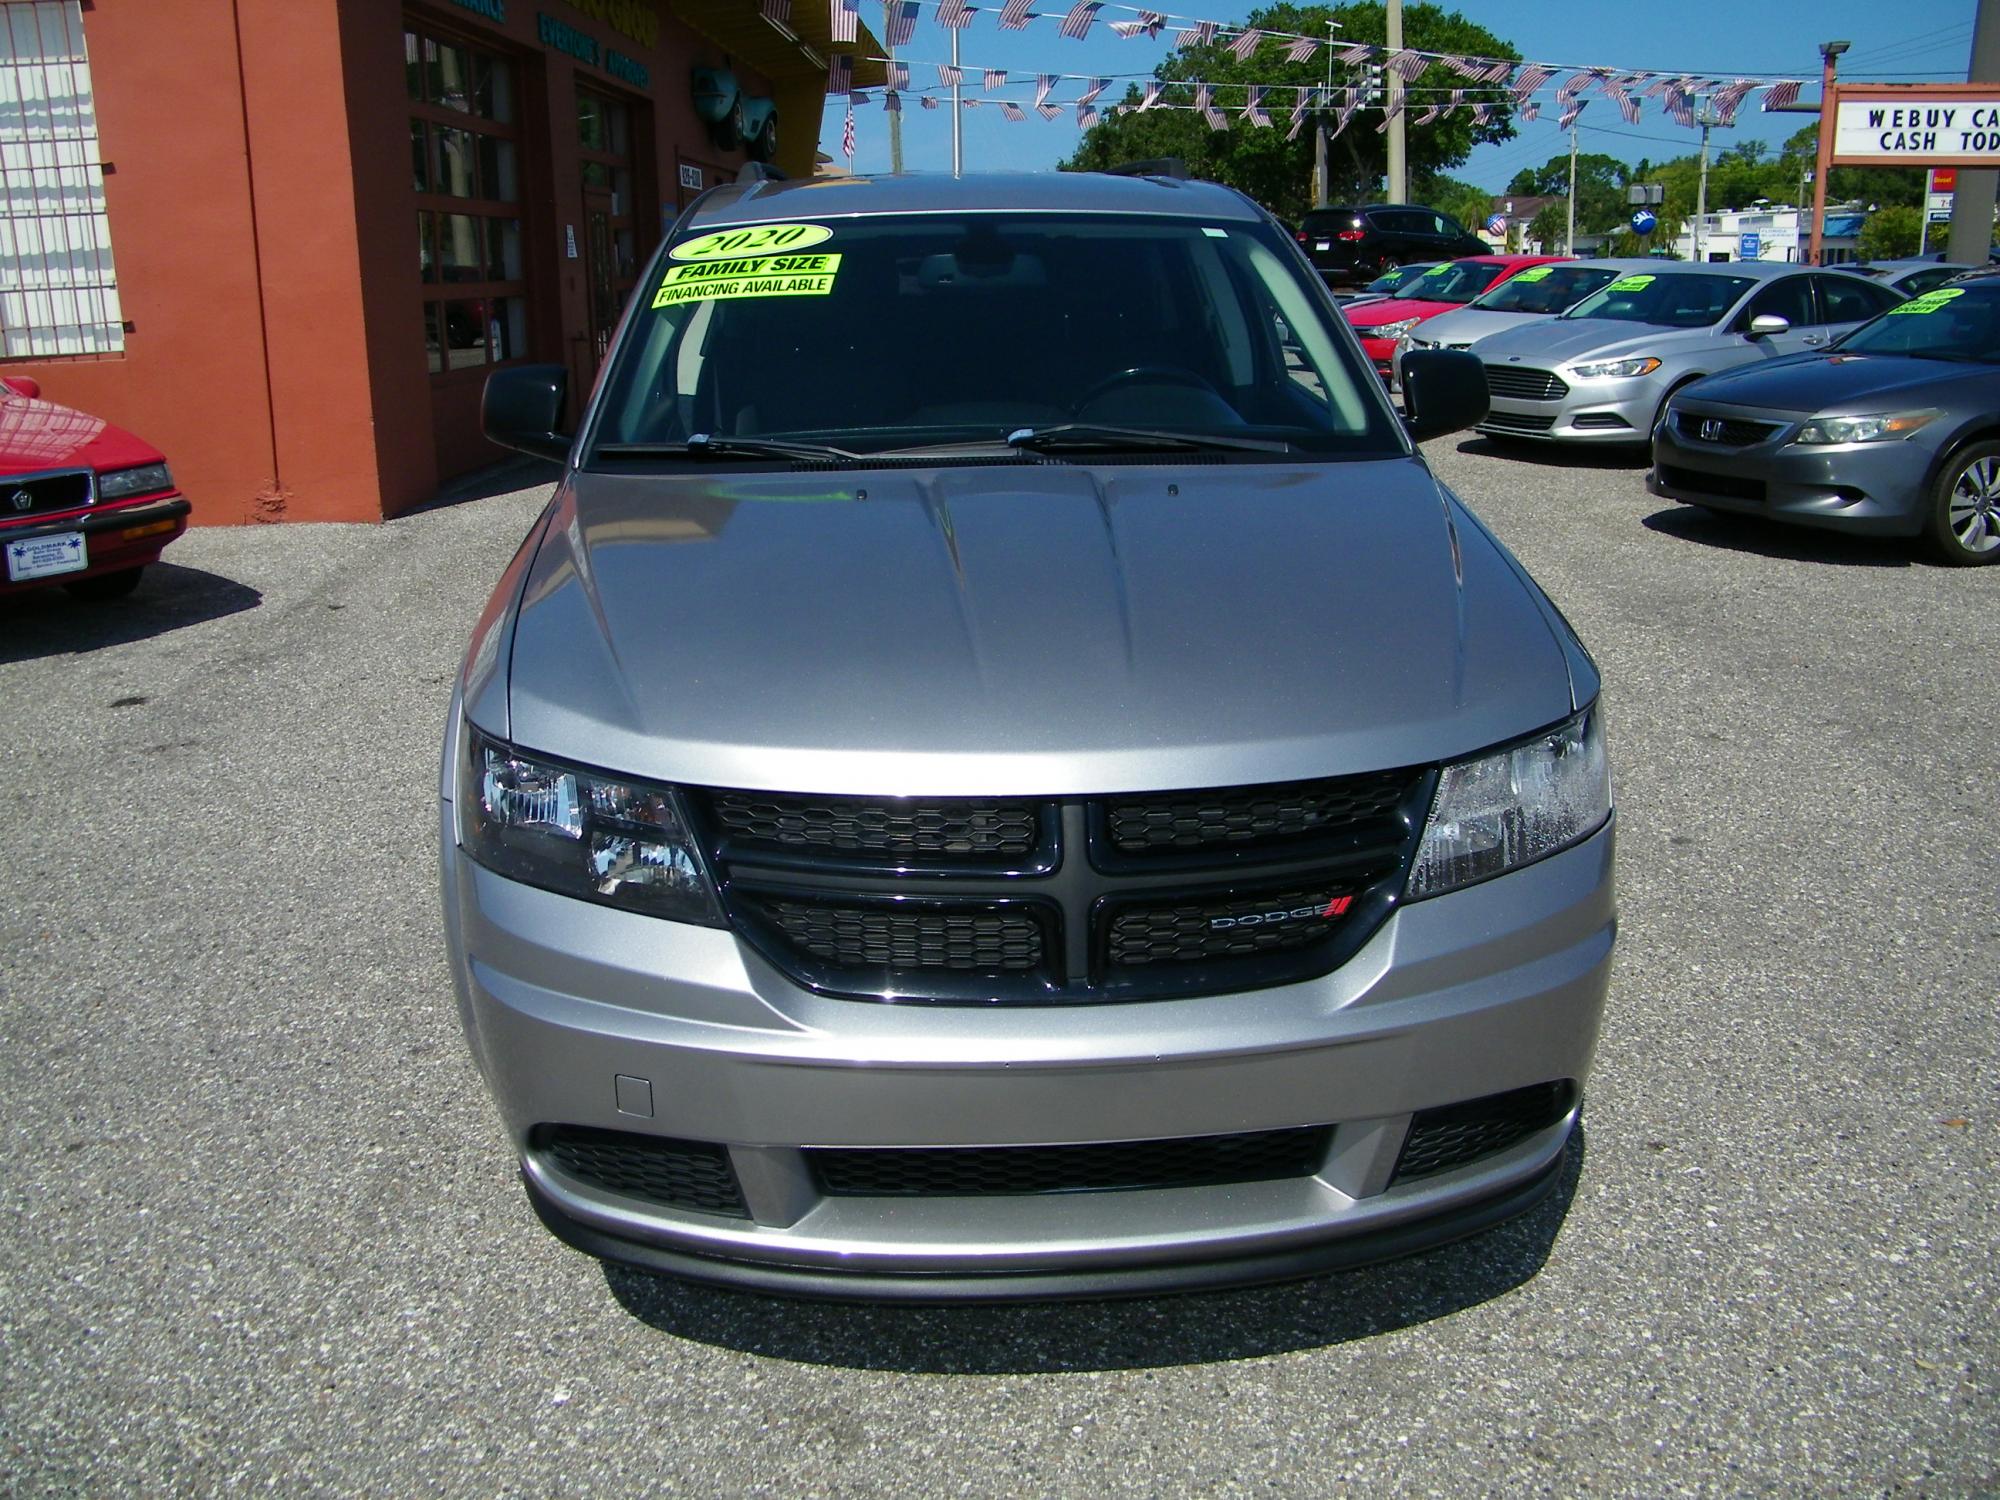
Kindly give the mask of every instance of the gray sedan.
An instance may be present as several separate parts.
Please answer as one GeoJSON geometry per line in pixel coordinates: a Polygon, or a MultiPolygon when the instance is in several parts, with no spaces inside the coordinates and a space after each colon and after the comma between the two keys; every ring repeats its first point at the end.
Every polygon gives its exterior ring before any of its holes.
{"type": "Polygon", "coordinates": [[[1606,259],[1532,266],[1497,284],[1464,306],[1425,320],[1399,341],[1394,354],[1395,376],[1390,387],[1399,391],[1402,359],[1406,351],[1436,348],[1467,350],[1479,341],[1505,330],[1536,323],[1567,310],[1620,276],[1647,271],[1653,263],[1640,259],[1606,259]]]}
{"type": "Polygon", "coordinates": [[[1904,299],[1897,292],[1862,277],[1796,266],[1750,262],[1695,264],[1662,262],[1609,283],[1565,314],[1484,338],[1476,351],[1486,368],[1492,405],[1480,432],[1510,438],[1625,444],[1646,442],[1673,392],[1697,379],[1735,366],[1820,347],[1904,299]]]}
{"type": "Polygon", "coordinates": [[[1942,560],[1960,565],[2000,562],[2000,273],[1977,275],[1903,303],[1841,341],[1833,351],[1796,356],[1712,377],[1674,395],[1654,440],[1655,467],[1647,478],[1651,492],[1718,510],[1874,535],[1924,536],[1942,560]]]}

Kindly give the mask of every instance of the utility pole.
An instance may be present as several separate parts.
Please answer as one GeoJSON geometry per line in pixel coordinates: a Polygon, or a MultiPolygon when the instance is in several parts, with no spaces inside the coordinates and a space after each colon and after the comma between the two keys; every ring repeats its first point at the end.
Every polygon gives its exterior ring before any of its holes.
{"type": "MultiPolygon", "coordinates": [[[[2000,174],[1989,168],[1959,169],[1957,173],[1946,261],[1984,267],[1991,243],[1994,202],[2000,174]]],[[[1980,0],[1977,10],[1967,82],[2000,83],[2000,0],[1980,0]]]]}
{"type": "Polygon", "coordinates": [[[1570,132],[1571,142],[1568,195],[1567,200],[1567,222],[1565,246],[1565,254],[1573,257],[1575,252],[1575,213],[1578,137],[1577,129],[1573,124],[1570,132]]]}
{"type": "Polygon", "coordinates": [[[1330,205],[1330,192],[1328,152],[1329,141],[1326,124],[1326,108],[1331,96],[1334,33],[1337,23],[1328,20],[1327,27],[1329,34],[1326,52],[1326,89],[1320,100],[1320,107],[1316,114],[1315,167],[1314,201],[1316,207],[1324,208],[1330,205]]]}
{"type": "MultiPolygon", "coordinates": [[[[1407,201],[1406,118],[1403,110],[1404,84],[1401,74],[1392,68],[1385,68],[1386,108],[1391,111],[1387,136],[1387,202],[1400,204],[1407,201]]],[[[1387,0],[1387,22],[1386,45],[1388,55],[1393,56],[1403,49],[1403,19],[1402,0],[1387,0]]]]}
{"type": "Polygon", "coordinates": [[[1704,97],[1701,103],[1701,111],[1698,117],[1701,133],[1697,206],[1692,237],[1692,260],[1700,264],[1705,260],[1704,239],[1706,212],[1706,185],[1709,166],[1710,130],[1716,119],[1711,110],[1708,99],[1704,97]]]}
{"type": "Polygon", "coordinates": [[[962,109],[960,100],[959,39],[959,29],[954,27],[951,31],[951,50],[954,81],[952,87],[952,172],[955,179],[962,175],[962,109]]]}
{"type": "Polygon", "coordinates": [[[1822,263],[1822,241],[1826,201],[1837,118],[1837,58],[1850,48],[1847,40],[1823,42],[1820,49],[1823,63],[1821,116],[1815,163],[1813,209],[1807,264],[1818,265],[1822,263]]]}
{"type": "MultiPolygon", "coordinates": [[[[888,119],[891,170],[892,174],[900,175],[903,171],[901,113],[897,111],[889,114],[888,119]]],[[[884,39],[894,36],[897,0],[884,0],[884,39]]],[[[885,47],[889,60],[894,61],[896,48],[891,44],[885,47]]]]}

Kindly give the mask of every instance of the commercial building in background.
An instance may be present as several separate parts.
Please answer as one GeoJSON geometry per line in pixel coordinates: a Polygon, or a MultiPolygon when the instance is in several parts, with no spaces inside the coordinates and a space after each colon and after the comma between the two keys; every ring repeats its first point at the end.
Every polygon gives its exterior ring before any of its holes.
{"type": "Polygon", "coordinates": [[[873,36],[830,45],[828,5],[802,0],[779,22],[756,0],[304,0],[238,5],[0,0],[0,373],[34,374],[47,397],[147,434],[166,449],[201,522],[380,519],[431,499],[442,482],[502,457],[478,433],[479,392],[492,365],[520,359],[565,364],[580,402],[639,268],[681,206],[758,155],[795,178],[813,175],[830,55],[851,51],[857,87],[884,81],[873,36]]]}
{"type": "MultiPolygon", "coordinates": [[[[1810,241],[1811,215],[1792,207],[1756,207],[1712,213],[1701,219],[1701,259],[1714,262],[1757,260],[1796,263],[1803,260],[1810,241]]],[[[1858,206],[1828,207],[1822,242],[1824,264],[1853,263],[1858,257],[1858,240],[1868,214],[1858,206]]],[[[1673,253],[1679,259],[1695,259],[1695,219],[1688,219],[1673,243],[1673,253]]]]}

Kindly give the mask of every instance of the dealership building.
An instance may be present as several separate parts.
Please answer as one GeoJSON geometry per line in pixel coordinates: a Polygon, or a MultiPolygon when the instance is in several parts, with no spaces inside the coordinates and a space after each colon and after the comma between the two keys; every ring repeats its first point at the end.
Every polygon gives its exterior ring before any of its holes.
{"type": "Polygon", "coordinates": [[[880,44],[862,27],[854,42],[831,43],[828,5],[731,0],[249,0],[195,5],[96,0],[4,0],[0,90],[0,373],[33,375],[48,398],[133,430],[165,451],[201,522],[380,519],[432,499],[443,483],[501,458],[477,430],[485,373],[510,360],[563,364],[574,401],[589,389],[624,298],[665,229],[694,196],[761,158],[794,177],[813,176],[830,55],[852,52],[856,86],[881,83],[880,44]]]}

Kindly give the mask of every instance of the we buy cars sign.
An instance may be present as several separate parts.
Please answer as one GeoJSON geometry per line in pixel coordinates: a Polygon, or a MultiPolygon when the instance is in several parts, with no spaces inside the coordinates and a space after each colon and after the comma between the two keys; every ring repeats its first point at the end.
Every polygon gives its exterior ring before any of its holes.
{"type": "Polygon", "coordinates": [[[1989,84],[1959,85],[1836,85],[1832,165],[1870,165],[2000,167],[2000,86],[1989,84]]]}

